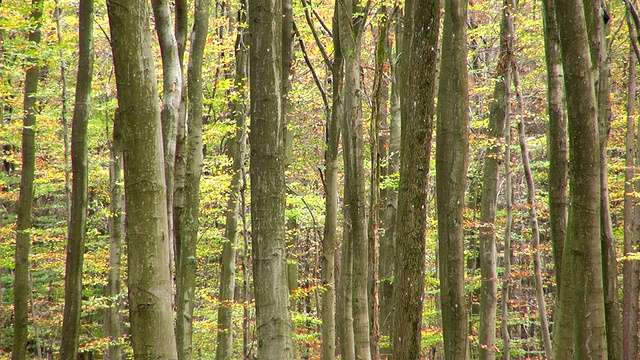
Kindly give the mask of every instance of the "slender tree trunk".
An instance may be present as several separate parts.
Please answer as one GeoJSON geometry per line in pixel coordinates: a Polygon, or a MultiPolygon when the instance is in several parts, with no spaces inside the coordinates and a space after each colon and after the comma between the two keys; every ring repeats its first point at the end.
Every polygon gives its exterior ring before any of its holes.
{"type": "MultiPolygon", "coordinates": [[[[27,348],[29,317],[29,308],[28,304],[30,291],[29,282],[29,256],[31,239],[30,235],[32,224],[31,218],[32,214],[36,149],[35,144],[35,131],[37,108],[37,100],[36,96],[40,69],[38,65],[33,65],[27,69],[25,78],[23,108],[24,113],[23,122],[21,153],[22,157],[22,168],[20,182],[20,190],[17,211],[16,239],[14,279],[14,327],[12,360],[24,360],[27,356],[27,348]]],[[[43,0],[32,0],[30,18],[35,25],[29,34],[29,41],[36,46],[40,43],[41,35],[40,31],[43,0]]]]}
{"type": "Polygon", "coordinates": [[[563,256],[563,271],[558,310],[559,314],[556,329],[558,333],[554,350],[554,358],[565,359],[607,358],[607,343],[600,235],[600,172],[598,164],[600,160],[598,126],[597,104],[592,74],[583,70],[591,68],[588,39],[582,2],[576,1],[556,1],[556,12],[561,42],[562,59],[565,76],[569,130],[570,171],[572,178],[570,186],[571,208],[567,239],[565,243],[566,252],[563,256]]]}
{"type": "Polygon", "coordinates": [[[428,181],[432,134],[435,111],[436,72],[438,56],[438,41],[440,18],[440,1],[430,1],[424,4],[411,0],[407,0],[405,5],[403,49],[401,60],[401,115],[403,120],[401,125],[400,176],[397,217],[403,221],[397,225],[396,231],[397,239],[394,292],[395,324],[392,340],[395,359],[419,359],[421,352],[421,336],[425,267],[425,238],[427,222],[427,203],[428,181]]]}
{"type": "Polygon", "coordinates": [[[467,355],[467,314],[464,285],[464,250],[463,213],[468,161],[468,143],[469,123],[468,104],[467,45],[466,25],[467,15],[467,2],[460,0],[444,0],[443,44],[441,64],[438,100],[437,133],[436,142],[436,175],[440,281],[445,359],[450,360],[465,359],[467,355]]]}
{"type": "Polygon", "coordinates": [[[368,274],[368,242],[366,222],[366,201],[363,147],[364,149],[360,80],[360,66],[362,30],[365,19],[358,1],[339,1],[337,13],[341,50],[344,57],[345,77],[343,95],[343,154],[345,165],[345,213],[346,233],[351,241],[353,279],[352,289],[353,326],[355,353],[356,359],[371,360],[369,331],[368,298],[367,278],[368,274]]]}
{"type": "Polygon", "coordinates": [[[508,115],[505,119],[504,137],[505,147],[504,161],[505,181],[505,208],[506,206],[504,241],[504,268],[501,299],[501,332],[503,343],[503,360],[510,360],[510,337],[508,319],[509,321],[509,307],[511,283],[511,234],[513,222],[513,187],[511,169],[511,144],[512,140],[511,133],[511,121],[508,115]]]}
{"type": "Polygon", "coordinates": [[[535,281],[535,290],[540,322],[542,340],[546,357],[551,359],[552,351],[551,342],[545,304],[542,274],[542,267],[540,253],[540,234],[535,201],[535,186],[530,164],[529,155],[526,140],[523,105],[524,101],[520,87],[520,78],[514,62],[512,64],[513,68],[514,88],[515,86],[518,102],[518,109],[517,114],[520,120],[519,125],[519,141],[527,189],[527,205],[529,212],[532,235],[533,262],[535,281]]]}
{"type": "Polygon", "coordinates": [[[119,113],[123,124],[124,168],[128,256],[129,296],[132,345],[135,357],[139,359],[177,359],[177,354],[172,312],[172,290],[170,274],[170,243],[167,226],[166,192],[160,112],[151,44],[151,35],[149,27],[149,11],[147,2],[129,1],[107,2],[108,8],[115,70],[118,94],[119,113]]]}
{"type": "Polygon", "coordinates": [[[600,158],[600,176],[601,188],[600,201],[602,262],[605,300],[605,308],[608,352],[610,360],[622,359],[622,348],[620,306],[618,298],[616,248],[611,220],[611,213],[609,201],[609,196],[607,166],[607,146],[611,124],[610,75],[610,60],[608,54],[608,47],[607,36],[609,32],[608,20],[604,20],[608,10],[605,2],[600,0],[589,0],[584,3],[590,47],[591,58],[594,68],[593,77],[596,93],[600,158]]]}
{"type": "Polygon", "coordinates": [[[176,331],[179,360],[192,360],[193,313],[195,302],[195,284],[197,260],[196,245],[198,237],[200,194],[200,181],[203,163],[202,124],[203,99],[202,90],[202,67],[205,47],[208,30],[209,12],[209,0],[197,0],[195,4],[194,22],[187,74],[188,121],[187,125],[188,131],[186,141],[187,164],[185,171],[184,206],[184,216],[181,230],[181,241],[178,255],[177,272],[177,321],[176,331]]]}
{"type": "Polygon", "coordinates": [[[284,125],[282,113],[282,4],[280,0],[249,0],[250,59],[251,125],[251,210],[252,226],[254,287],[256,300],[258,359],[293,359],[292,325],[289,310],[289,294],[287,285],[285,232],[284,125]]]}
{"type": "Polygon", "coordinates": [[[168,237],[172,245],[170,250],[174,249],[173,203],[174,185],[174,175],[178,121],[182,98],[183,83],[182,66],[178,51],[178,44],[172,23],[170,7],[168,0],[153,0],[152,4],[156,31],[159,41],[162,60],[163,74],[163,93],[161,114],[166,182],[167,188],[167,215],[169,232],[168,237]]]}
{"type": "Polygon", "coordinates": [[[380,271],[379,267],[380,255],[380,241],[381,233],[379,229],[384,228],[382,205],[382,191],[380,187],[382,176],[384,172],[382,164],[386,156],[386,148],[388,144],[388,113],[389,91],[388,81],[389,75],[389,31],[391,22],[389,8],[384,4],[377,10],[381,21],[376,31],[375,65],[374,82],[372,94],[372,111],[370,125],[370,140],[371,158],[369,224],[368,234],[369,238],[369,261],[370,265],[369,274],[369,313],[371,329],[371,350],[373,359],[380,359],[380,338],[381,334],[380,323],[380,271]]]}
{"type": "MultiPolygon", "coordinates": [[[[340,121],[342,114],[342,90],[344,78],[342,54],[340,48],[338,28],[334,25],[334,57],[331,65],[332,77],[332,106],[330,116],[327,120],[326,130],[325,171],[325,220],[322,247],[323,251],[322,264],[322,281],[325,291],[322,295],[322,360],[335,360],[336,346],[336,324],[336,293],[336,276],[335,272],[336,260],[336,249],[338,245],[338,234],[337,230],[338,224],[338,152],[340,137],[340,121]]],[[[341,339],[341,345],[345,340],[341,339]]]]}
{"type": "MultiPolygon", "coordinates": [[[[245,30],[239,25],[235,46],[235,90],[239,97],[230,103],[231,116],[235,121],[235,136],[227,142],[228,155],[234,161],[231,170],[233,175],[228,192],[229,196],[226,215],[225,236],[226,240],[223,244],[223,250],[221,264],[220,291],[219,297],[221,304],[218,310],[218,330],[216,356],[216,360],[230,360],[232,355],[233,335],[233,313],[232,306],[234,298],[235,286],[236,251],[238,236],[238,221],[240,201],[240,188],[242,184],[242,171],[246,150],[246,113],[245,108],[246,102],[247,54],[248,50],[245,45],[245,30]]],[[[241,6],[237,13],[240,25],[246,23],[246,6],[241,6]]]]}
{"type": "Polygon", "coordinates": [[[513,27],[511,0],[504,0],[503,5],[500,32],[500,50],[497,68],[499,72],[495,85],[493,99],[490,109],[489,127],[486,131],[491,146],[486,153],[484,161],[482,195],[481,194],[480,258],[481,278],[480,319],[479,335],[480,347],[480,359],[494,360],[496,351],[497,281],[496,263],[497,259],[496,242],[496,211],[498,196],[498,181],[500,162],[504,160],[500,155],[502,151],[502,145],[500,140],[504,135],[506,118],[510,116],[510,88],[513,40],[510,31],[513,27]]]}
{"type": "Polygon", "coordinates": [[[110,338],[106,360],[120,360],[122,356],[122,346],[117,344],[123,335],[122,326],[122,319],[120,312],[122,306],[120,298],[121,286],[121,276],[120,269],[121,265],[123,216],[122,195],[122,169],[123,165],[122,140],[122,124],[116,111],[113,127],[113,138],[110,145],[109,183],[110,187],[110,203],[109,210],[111,215],[108,222],[109,232],[109,267],[107,284],[105,293],[110,302],[109,307],[105,309],[105,337],[110,338]]]}
{"type": "MultiPolygon", "coordinates": [[[[178,112],[177,123],[175,157],[173,180],[173,244],[172,250],[174,263],[177,273],[179,258],[179,253],[182,240],[181,236],[186,232],[182,230],[186,218],[185,211],[185,183],[187,160],[187,146],[186,142],[187,138],[186,128],[187,106],[187,92],[186,81],[182,81],[180,104],[178,112]]],[[[184,75],[184,54],[186,47],[186,42],[188,23],[188,7],[187,0],[175,0],[175,35],[177,43],[179,62],[182,74],[184,75]]],[[[176,282],[179,275],[175,274],[176,282]]],[[[163,136],[163,146],[165,139],[163,136]]]]}
{"type": "MultiPolygon", "coordinates": [[[[635,138],[634,134],[636,127],[635,122],[637,85],[636,81],[637,71],[637,59],[630,44],[627,96],[627,122],[626,135],[625,178],[624,219],[624,255],[627,256],[636,250],[635,227],[640,219],[634,218],[634,210],[639,206],[634,203],[636,200],[634,195],[635,157],[636,147],[634,143],[635,138]]],[[[638,303],[639,281],[637,276],[638,270],[638,260],[624,259],[623,264],[623,304],[622,335],[623,342],[622,353],[624,359],[636,359],[638,354],[638,314],[638,303]]],[[[629,23],[630,41],[634,41],[635,33],[633,27],[629,23]]]]}
{"type": "Polygon", "coordinates": [[[93,49],[93,0],[81,0],[79,6],[79,58],[74,110],[72,122],[71,149],[72,173],[72,192],[71,215],[68,232],[67,256],[65,278],[65,301],[62,332],[62,344],[60,350],[60,359],[76,359],[78,355],[78,347],[82,298],[82,275],[87,219],[88,156],[87,143],[87,131],[89,115],[94,54],[93,49]]]}
{"type": "Polygon", "coordinates": [[[555,5],[553,0],[543,0],[545,53],[547,73],[547,88],[549,127],[549,183],[548,187],[549,195],[549,211],[551,243],[553,248],[553,254],[555,270],[556,296],[556,303],[560,294],[562,267],[562,254],[566,237],[567,219],[567,208],[568,202],[567,197],[568,175],[567,142],[567,123],[564,105],[563,80],[563,73],[560,52],[560,40],[556,20],[555,5]]]}
{"type": "MultiPolygon", "coordinates": [[[[381,209],[382,215],[383,230],[380,239],[380,257],[379,262],[380,284],[380,326],[382,335],[391,335],[394,323],[393,288],[395,253],[396,212],[398,205],[398,196],[397,189],[393,187],[386,187],[381,190],[381,199],[385,209],[381,209]]],[[[401,116],[400,105],[400,78],[397,61],[390,61],[392,82],[390,96],[390,115],[388,129],[386,156],[385,155],[386,167],[382,168],[382,176],[391,177],[399,173],[400,131],[400,120],[401,116]]],[[[401,10],[397,7],[393,12],[393,23],[396,41],[395,46],[395,54],[399,54],[402,50],[401,14],[401,10]]],[[[389,55],[390,59],[397,57],[389,55]]]]}
{"type": "Polygon", "coordinates": [[[60,47],[59,53],[61,86],[61,108],[60,115],[62,126],[62,136],[64,152],[64,158],[63,163],[64,171],[65,213],[68,227],[69,227],[71,215],[71,188],[70,173],[69,158],[70,154],[69,133],[69,126],[67,118],[68,85],[67,76],[67,65],[64,56],[62,28],[63,27],[62,18],[62,10],[60,6],[59,0],[55,0],[54,18],[56,24],[57,42],[60,47]]]}

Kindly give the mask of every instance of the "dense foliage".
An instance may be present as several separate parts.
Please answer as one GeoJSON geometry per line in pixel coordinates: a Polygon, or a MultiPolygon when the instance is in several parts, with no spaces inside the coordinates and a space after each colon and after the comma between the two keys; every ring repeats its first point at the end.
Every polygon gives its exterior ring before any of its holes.
{"type": "MultiPolygon", "coordinates": [[[[56,357],[60,348],[64,289],[65,254],[70,188],[70,120],[77,62],[77,0],[44,1],[43,42],[35,48],[26,39],[30,27],[28,1],[4,0],[0,6],[0,273],[0,359],[10,358],[13,328],[13,280],[16,210],[20,178],[20,144],[22,131],[24,72],[36,61],[41,67],[36,135],[37,155],[30,269],[30,312],[29,351],[32,357],[56,357]]],[[[288,96],[293,106],[289,116],[286,178],[287,190],[286,217],[290,292],[297,358],[319,359],[321,354],[320,319],[322,236],[324,204],[324,165],[326,108],[317,86],[324,92],[331,87],[331,70],[324,61],[317,40],[329,54],[333,53],[330,30],[334,4],[328,0],[294,2],[294,20],[297,28],[291,90],[288,96]],[[319,39],[313,39],[304,10],[313,17],[319,39]]],[[[194,323],[193,353],[198,359],[215,357],[217,308],[224,304],[234,309],[234,358],[242,358],[244,329],[249,333],[247,352],[254,353],[255,314],[251,294],[244,291],[247,280],[251,281],[250,199],[243,185],[236,279],[236,300],[230,305],[218,301],[220,261],[224,239],[225,207],[229,189],[231,160],[226,156],[226,143],[235,130],[228,103],[241,97],[233,86],[233,75],[237,4],[215,0],[212,7],[203,73],[205,104],[204,146],[205,152],[201,189],[200,229],[197,250],[198,269],[194,323]]],[[[526,198],[526,187],[516,135],[519,120],[524,122],[536,189],[535,204],[541,227],[542,274],[549,319],[553,319],[556,288],[548,224],[547,102],[542,9],[540,1],[522,0],[514,12],[517,36],[514,51],[524,101],[521,115],[512,116],[512,166],[515,212],[511,254],[504,254],[503,235],[505,216],[504,182],[500,182],[497,218],[498,278],[503,279],[503,256],[511,256],[511,289],[508,325],[511,336],[511,355],[515,358],[540,358],[544,356],[534,290],[533,251],[526,198]]],[[[106,296],[109,249],[109,152],[112,142],[114,113],[117,103],[105,2],[95,2],[95,59],[91,115],[89,123],[89,208],[85,258],[80,352],[100,355],[110,343],[123,344],[126,352],[131,353],[128,335],[116,340],[103,336],[103,312],[117,300],[106,296]]],[[[465,214],[466,280],[470,321],[469,335],[472,358],[478,354],[480,268],[478,262],[482,173],[486,151],[493,140],[485,135],[499,54],[501,0],[474,0],[469,7],[469,24],[470,160],[465,214]]],[[[626,9],[620,2],[610,2],[611,31],[609,51],[611,60],[612,124],[608,153],[612,217],[619,261],[633,261],[633,254],[622,253],[625,154],[627,66],[630,60],[626,9]]],[[[423,329],[423,353],[433,357],[442,352],[437,263],[437,217],[435,213],[435,175],[430,174],[423,329]]],[[[393,9],[393,26],[399,26],[397,13],[403,10],[398,0],[373,1],[363,37],[361,73],[364,119],[370,121],[375,62],[375,44],[381,18],[378,8],[383,5],[393,9]]],[[[399,180],[397,172],[381,178],[382,188],[395,189],[399,180]]],[[[393,65],[385,70],[385,81],[391,83],[393,65]]],[[[157,69],[161,69],[159,49],[155,48],[157,69]]],[[[395,49],[396,33],[390,32],[391,47],[395,49]]],[[[389,338],[383,335],[380,346],[389,346],[389,338]]],[[[364,163],[366,174],[372,170],[369,160],[364,163]]],[[[365,157],[372,155],[370,145],[365,146],[365,157]]],[[[365,129],[365,145],[373,137],[365,129]]],[[[126,287],[117,298],[126,301],[126,287]]],[[[389,159],[384,157],[379,161],[383,168],[389,159]]],[[[391,62],[399,55],[394,50],[391,62]]]]}

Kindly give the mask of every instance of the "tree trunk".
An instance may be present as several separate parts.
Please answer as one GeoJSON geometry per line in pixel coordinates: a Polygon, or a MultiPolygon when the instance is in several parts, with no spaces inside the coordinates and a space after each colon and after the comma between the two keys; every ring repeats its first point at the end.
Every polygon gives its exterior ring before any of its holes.
{"type": "Polygon", "coordinates": [[[376,30],[375,67],[372,95],[372,109],[370,127],[371,168],[370,181],[369,226],[368,230],[369,244],[369,274],[368,278],[369,296],[369,314],[371,330],[371,351],[373,359],[380,359],[380,339],[381,335],[380,322],[380,273],[379,269],[380,253],[380,241],[381,233],[379,229],[384,227],[384,213],[381,199],[382,191],[380,187],[383,171],[382,162],[386,160],[386,148],[388,144],[388,113],[389,91],[388,81],[389,59],[389,31],[391,22],[390,13],[387,6],[382,4],[377,13],[380,19],[380,23],[376,30]]]}
{"type": "Polygon", "coordinates": [[[529,212],[532,235],[533,261],[535,284],[535,293],[540,321],[541,335],[546,357],[551,359],[552,351],[551,342],[545,304],[542,274],[542,267],[540,253],[540,234],[535,201],[535,186],[530,164],[528,149],[527,149],[523,107],[524,101],[520,87],[520,78],[514,62],[512,63],[514,76],[513,76],[518,102],[518,108],[517,115],[520,120],[519,125],[519,141],[527,189],[527,205],[529,212]]]}
{"type": "MultiPolygon", "coordinates": [[[[34,190],[34,180],[36,153],[35,140],[35,132],[37,107],[37,100],[36,96],[40,69],[38,65],[33,65],[27,69],[25,78],[23,108],[24,113],[23,122],[21,153],[22,157],[22,168],[20,180],[20,188],[17,211],[15,263],[14,293],[14,327],[12,360],[25,360],[27,355],[28,328],[29,324],[28,307],[30,290],[29,285],[29,256],[31,239],[30,235],[32,224],[31,220],[34,190]]],[[[29,41],[36,46],[40,43],[41,35],[40,31],[43,0],[32,0],[30,17],[35,26],[29,34],[29,41]]]]}
{"type": "Polygon", "coordinates": [[[506,119],[510,114],[510,89],[513,40],[510,31],[513,27],[511,1],[505,0],[503,4],[500,32],[500,49],[497,67],[498,71],[498,77],[495,84],[492,102],[490,108],[489,126],[486,132],[491,147],[487,151],[484,161],[482,193],[481,197],[480,236],[480,254],[481,284],[479,340],[480,344],[479,359],[494,360],[497,349],[496,340],[497,288],[497,278],[496,263],[497,259],[496,244],[496,212],[498,192],[498,181],[500,162],[505,160],[500,156],[503,145],[500,140],[504,136],[506,119]]]}
{"type": "Polygon", "coordinates": [[[620,306],[618,298],[616,248],[611,220],[611,214],[609,198],[607,163],[607,146],[611,124],[610,75],[610,64],[607,37],[609,33],[608,20],[604,20],[608,9],[605,2],[600,0],[589,0],[584,3],[592,64],[594,68],[593,77],[596,93],[600,158],[600,179],[601,185],[600,202],[602,262],[604,287],[607,342],[609,360],[617,360],[622,359],[622,348],[620,306]]]}
{"type": "Polygon", "coordinates": [[[200,194],[200,179],[203,165],[202,114],[203,101],[202,88],[202,66],[208,29],[209,11],[209,0],[197,0],[195,4],[194,22],[187,74],[188,116],[186,146],[187,161],[185,175],[183,221],[181,229],[181,241],[178,256],[177,271],[177,322],[176,331],[179,360],[192,360],[193,311],[195,304],[195,285],[197,258],[196,245],[198,237],[200,194]]]}
{"type": "Polygon", "coordinates": [[[84,245],[86,236],[87,214],[88,163],[87,136],[94,54],[93,49],[93,0],[81,0],[79,6],[79,57],[71,140],[72,186],[71,219],[69,223],[66,268],[65,277],[65,301],[62,332],[62,341],[60,352],[60,359],[76,359],[78,355],[78,347],[82,298],[82,274],[84,254],[84,245]]]}
{"type": "Polygon", "coordinates": [[[170,243],[167,226],[166,191],[160,113],[149,25],[149,10],[146,2],[132,1],[120,1],[116,4],[109,0],[108,7],[114,63],[118,94],[119,113],[123,124],[124,168],[128,254],[129,296],[132,345],[135,357],[141,359],[177,359],[177,354],[172,312],[172,284],[170,276],[170,243]]]}
{"type": "Polygon", "coordinates": [[[366,222],[366,200],[363,150],[364,146],[360,80],[360,66],[362,31],[365,18],[357,1],[339,2],[337,14],[341,49],[344,59],[345,77],[343,95],[343,126],[342,130],[345,171],[345,218],[346,230],[351,243],[352,268],[353,272],[352,293],[353,323],[355,353],[356,359],[371,360],[369,331],[368,298],[367,278],[368,274],[368,242],[366,222]]]}
{"type": "MultiPolygon", "coordinates": [[[[238,26],[235,48],[235,91],[240,95],[230,103],[231,116],[235,121],[235,136],[227,142],[228,155],[233,161],[231,169],[233,175],[228,192],[229,196],[226,213],[225,240],[222,253],[220,283],[220,292],[219,299],[221,304],[218,310],[218,330],[216,356],[216,360],[230,360],[233,353],[233,323],[232,319],[233,313],[232,306],[234,298],[235,286],[236,251],[238,236],[238,221],[240,201],[240,188],[242,184],[242,167],[244,162],[246,150],[246,113],[245,108],[246,100],[247,56],[248,50],[245,45],[245,32],[242,27],[238,26]]],[[[239,19],[241,24],[246,23],[246,6],[241,6],[238,12],[239,19]]]]}
{"type": "MultiPolygon", "coordinates": [[[[336,276],[335,272],[337,240],[338,236],[337,228],[338,220],[338,161],[339,155],[338,151],[340,138],[340,121],[342,114],[342,89],[344,80],[343,61],[339,39],[339,29],[334,25],[334,57],[331,65],[332,77],[332,106],[330,116],[327,120],[326,130],[325,171],[325,220],[322,247],[323,251],[322,264],[322,281],[325,291],[322,295],[322,360],[335,360],[336,346],[336,324],[339,330],[343,328],[340,323],[336,321],[336,306],[341,306],[336,303],[336,276]]],[[[346,339],[341,339],[342,345],[346,339]]]]}
{"type": "MultiPolygon", "coordinates": [[[[395,187],[391,186],[381,189],[381,202],[385,205],[381,215],[383,230],[380,239],[380,257],[379,262],[380,284],[380,326],[382,335],[390,336],[394,327],[393,288],[395,253],[395,243],[396,213],[398,205],[398,193],[395,187]]],[[[400,131],[400,120],[401,116],[400,105],[400,78],[397,61],[390,61],[391,71],[390,114],[388,129],[386,156],[385,155],[386,167],[382,168],[382,177],[391,178],[399,173],[400,131]]],[[[394,55],[388,58],[395,58],[402,50],[402,34],[400,22],[402,12],[397,6],[393,11],[393,23],[396,41],[394,55]]]]}
{"type": "MultiPolygon", "coordinates": [[[[624,255],[627,256],[631,253],[636,251],[637,244],[635,236],[636,225],[640,219],[634,218],[634,210],[640,206],[633,204],[636,200],[634,195],[635,157],[636,148],[634,143],[637,85],[636,81],[637,71],[637,59],[631,47],[630,49],[627,93],[627,122],[626,135],[625,178],[624,217],[624,255]]],[[[625,259],[622,264],[623,268],[623,312],[624,316],[622,320],[623,332],[622,354],[624,359],[636,359],[638,354],[638,294],[640,286],[637,276],[638,270],[638,260],[625,259]]],[[[635,32],[632,26],[629,26],[630,36],[630,41],[635,41],[635,32]]]]}
{"type": "Polygon", "coordinates": [[[105,309],[104,321],[105,325],[105,336],[112,341],[109,345],[106,360],[120,360],[122,356],[122,346],[117,344],[123,334],[122,327],[122,319],[120,312],[122,305],[119,295],[121,291],[121,276],[120,269],[121,265],[123,216],[122,197],[122,168],[123,164],[122,141],[122,123],[116,111],[113,127],[113,138],[110,144],[110,158],[109,173],[110,201],[109,210],[111,215],[108,222],[109,232],[109,268],[107,284],[105,294],[109,299],[109,307],[105,309]]]}
{"type": "Polygon", "coordinates": [[[249,0],[250,61],[251,131],[251,215],[252,223],[254,288],[256,300],[258,359],[293,359],[292,325],[289,310],[289,297],[286,272],[285,214],[284,143],[284,124],[282,114],[282,4],[280,0],[249,0]]]}
{"type": "Polygon", "coordinates": [[[467,54],[467,2],[460,0],[445,0],[444,5],[443,44],[439,85],[436,148],[436,175],[440,281],[445,359],[450,360],[466,359],[467,353],[467,312],[465,300],[464,277],[463,210],[465,202],[464,196],[466,184],[468,160],[469,107],[467,66],[466,62],[467,54]]]}
{"type": "Polygon", "coordinates": [[[509,307],[511,283],[511,258],[512,254],[511,247],[511,236],[513,221],[513,188],[511,168],[511,144],[512,140],[511,131],[511,122],[510,117],[505,117],[504,139],[505,145],[504,163],[505,183],[505,210],[506,214],[505,219],[504,246],[504,269],[501,296],[501,332],[503,343],[503,360],[510,360],[510,337],[508,319],[509,321],[509,307]]]}
{"type": "Polygon", "coordinates": [[[556,302],[559,297],[562,271],[562,254],[566,236],[567,220],[567,188],[568,180],[567,137],[567,123],[564,105],[563,80],[563,73],[560,52],[560,42],[556,20],[555,5],[553,0],[543,0],[544,25],[545,54],[547,73],[547,89],[549,125],[549,183],[548,187],[549,195],[549,204],[550,234],[554,260],[556,291],[556,302]]]}
{"type": "Polygon", "coordinates": [[[170,7],[167,0],[153,0],[152,4],[156,31],[159,41],[162,60],[163,73],[163,92],[161,116],[164,154],[165,172],[167,191],[167,203],[168,235],[171,245],[170,250],[174,249],[173,203],[174,185],[174,175],[178,121],[182,98],[183,83],[182,66],[178,51],[178,44],[172,23],[170,7]]]}
{"type": "Polygon", "coordinates": [[[558,309],[559,313],[556,327],[557,335],[553,358],[566,359],[607,358],[607,343],[600,235],[600,170],[598,164],[600,160],[598,128],[597,104],[592,74],[583,70],[591,68],[589,45],[582,1],[555,1],[558,27],[560,35],[563,67],[565,75],[569,131],[570,171],[572,178],[570,186],[571,208],[567,239],[563,256],[563,272],[558,309]]]}
{"type": "Polygon", "coordinates": [[[402,220],[397,226],[395,277],[394,291],[395,327],[392,339],[394,355],[398,359],[419,359],[421,352],[421,337],[425,266],[425,238],[427,222],[427,203],[428,181],[432,134],[435,111],[436,72],[438,55],[439,16],[440,6],[439,1],[430,1],[423,5],[413,0],[407,0],[405,5],[403,49],[401,60],[401,114],[403,120],[401,125],[400,176],[397,217],[402,220]]]}

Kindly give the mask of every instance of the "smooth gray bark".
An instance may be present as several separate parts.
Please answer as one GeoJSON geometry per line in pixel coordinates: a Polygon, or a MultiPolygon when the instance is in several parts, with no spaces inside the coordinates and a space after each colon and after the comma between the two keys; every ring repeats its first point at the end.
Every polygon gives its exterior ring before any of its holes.
{"type": "Polygon", "coordinates": [[[137,0],[119,1],[109,0],[108,7],[114,63],[118,95],[118,109],[123,125],[124,169],[128,258],[128,280],[132,346],[136,359],[177,359],[177,353],[173,320],[172,293],[172,283],[170,275],[170,241],[168,237],[166,192],[161,122],[150,30],[148,4],[137,0]]]}
{"type": "Polygon", "coordinates": [[[285,183],[284,170],[285,166],[284,141],[285,126],[282,114],[282,4],[280,0],[249,0],[250,62],[251,132],[250,148],[251,180],[251,209],[253,252],[253,269],[257,324],[258,359],[279,360],[293,359],[294,355],[287,280],[285,229],[285,183]]]}

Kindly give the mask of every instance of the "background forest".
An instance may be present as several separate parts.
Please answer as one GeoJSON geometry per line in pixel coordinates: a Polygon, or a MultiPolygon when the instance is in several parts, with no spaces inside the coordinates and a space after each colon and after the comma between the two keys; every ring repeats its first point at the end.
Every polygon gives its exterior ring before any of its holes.
{"type": "Polygon", "coordinates": [[[640,160],[636,84],[639,20],[635,1],[471,0],[366,0],[178,0],[172,1],[0,0],[0,359],[92,358],[243,359],[531,359],[638,358],[638,243],[640,239],[640,185],[636,163],[640,160]]]}

